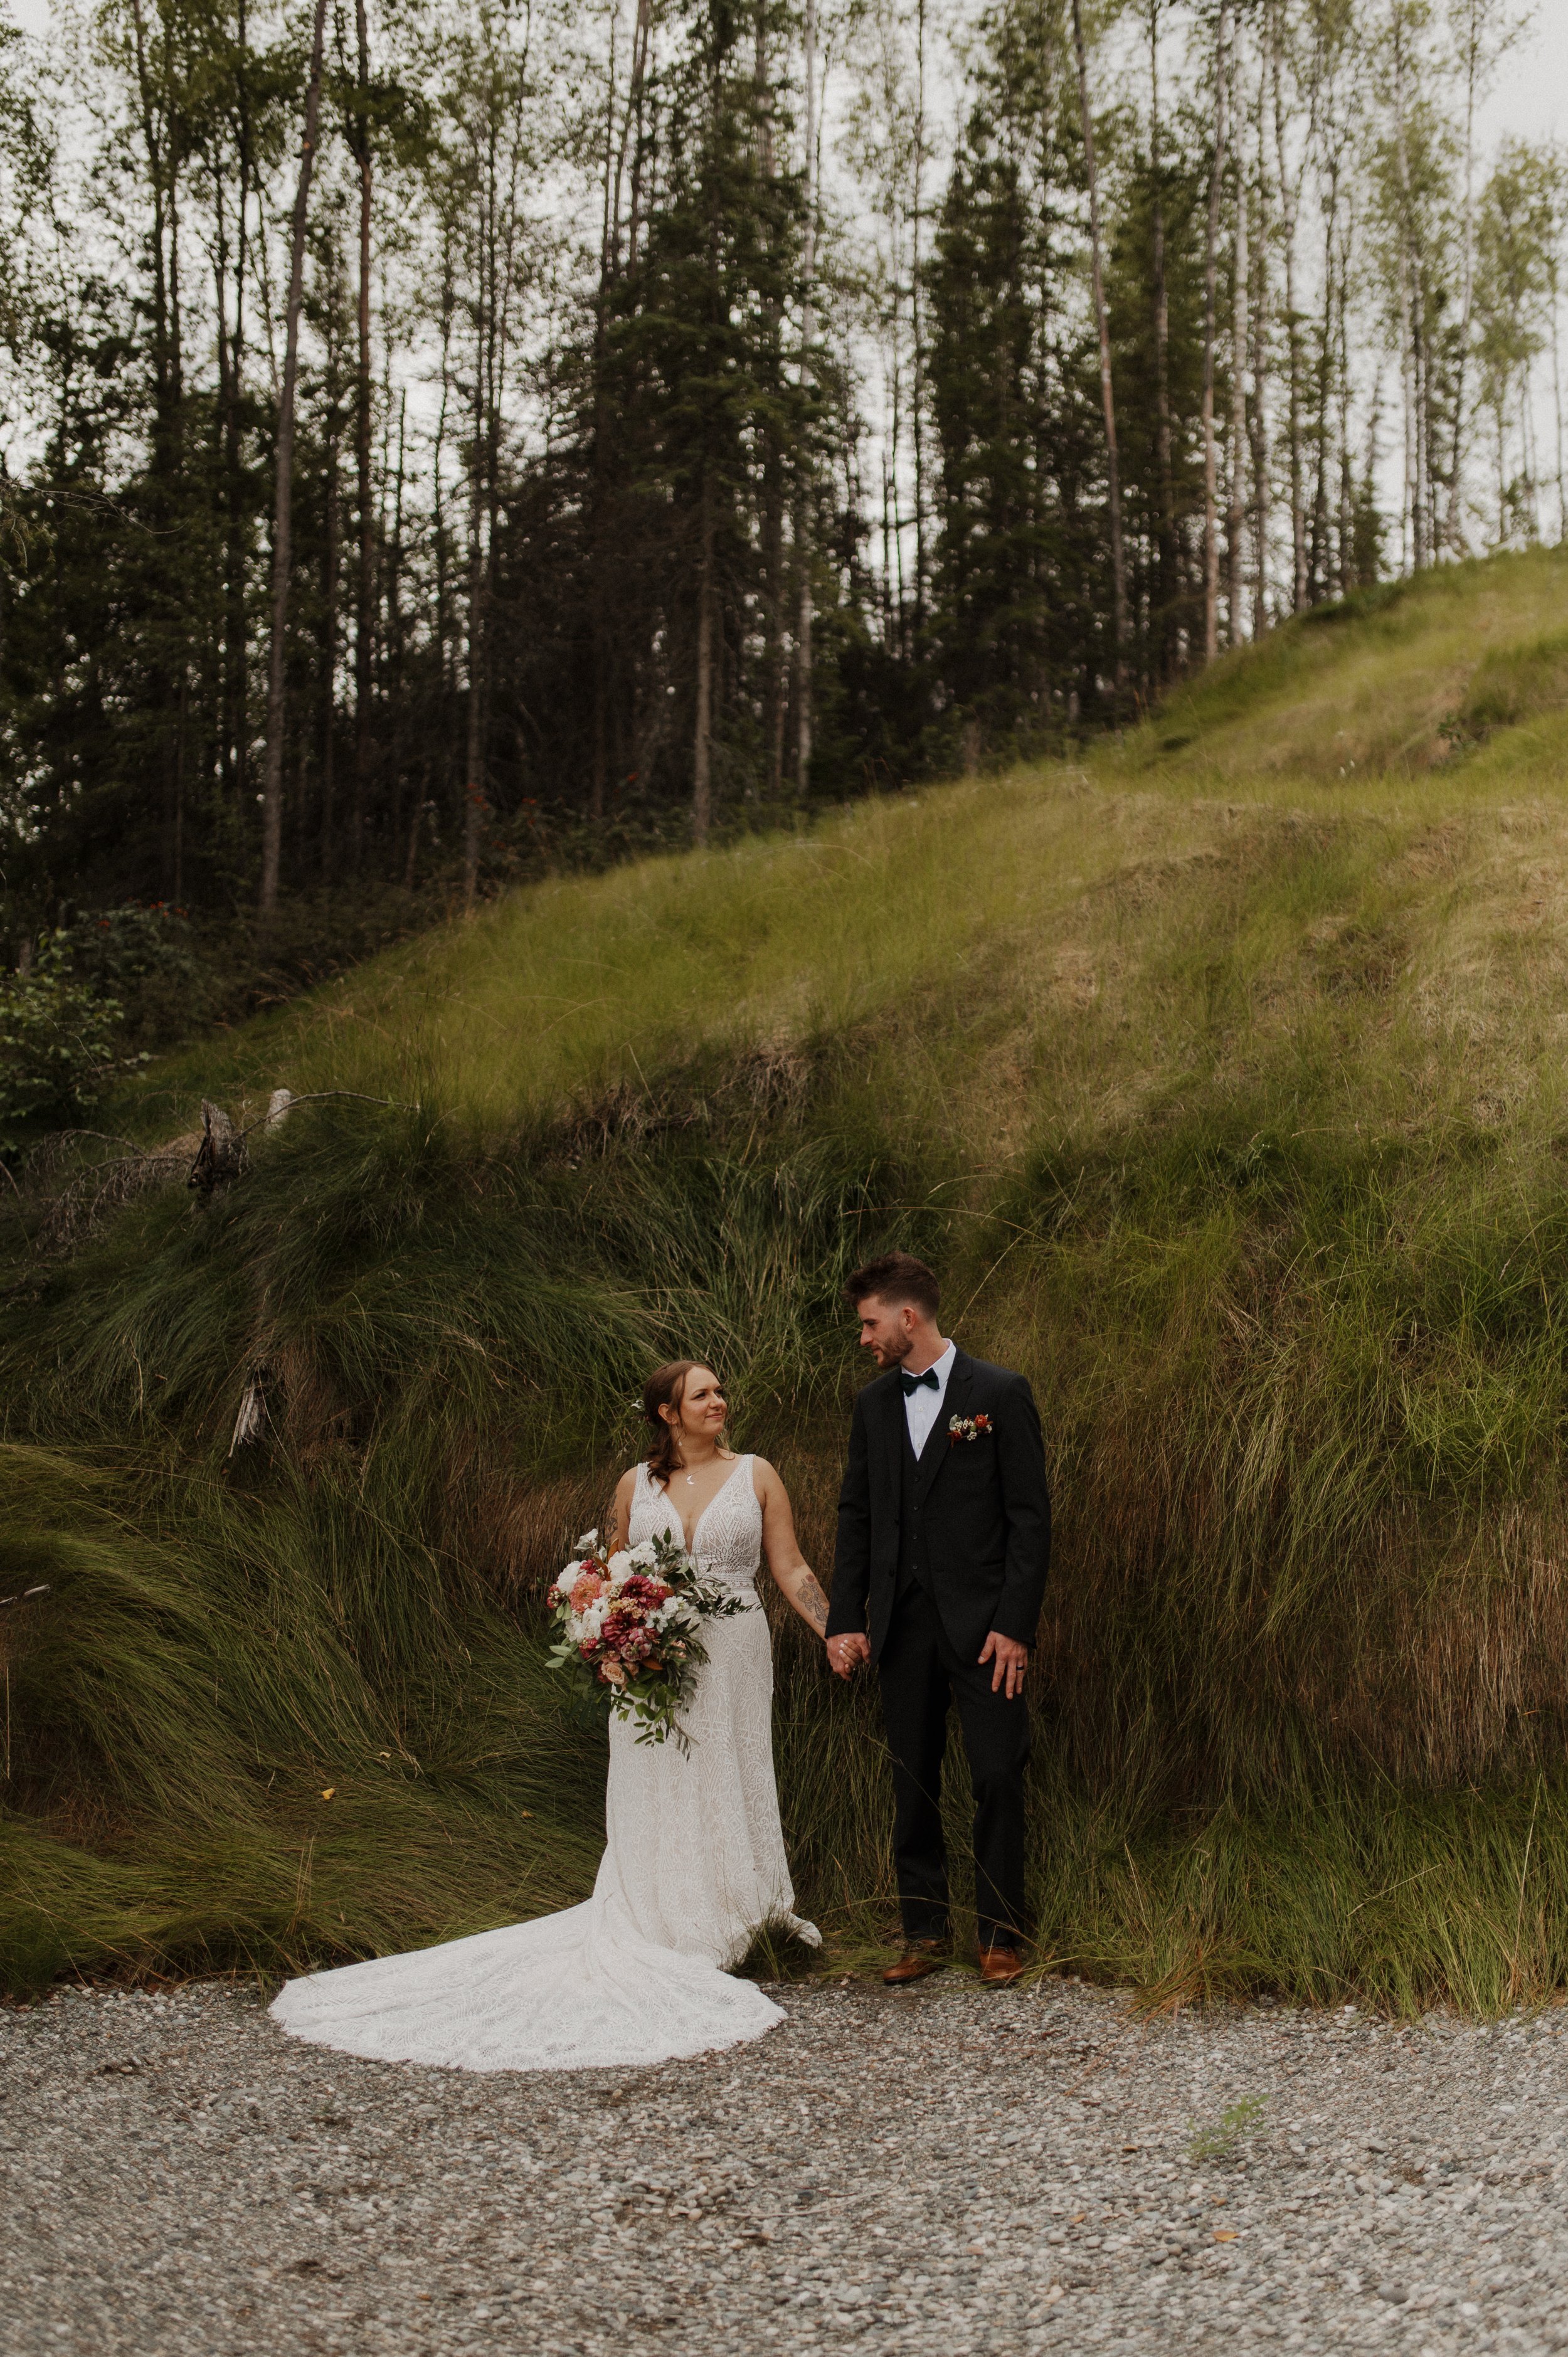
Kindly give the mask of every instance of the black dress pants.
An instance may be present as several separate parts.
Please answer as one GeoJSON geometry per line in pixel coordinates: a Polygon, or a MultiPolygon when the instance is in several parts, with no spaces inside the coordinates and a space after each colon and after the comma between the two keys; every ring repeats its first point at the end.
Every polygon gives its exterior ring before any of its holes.
{"type": "Polygon", "coordinates": [[[950,1929],[948,1878],[939,1798],[950,1701],[956,1701],[974,1799],[973,1841],[980,1944],[1015,1943],[1024,1937],[1025,1773],[1029,1752],[1029,1716],[1026,1697],[991,1690],[994,1663],[963,1663],[951,1647],[925,1589],[911,1582],[902,1587],[878,1664],[885,1727],[892,1760],[895,1792],[894,1846],[903,1930],[908,1939],[946,1938],[950,1929]]]}

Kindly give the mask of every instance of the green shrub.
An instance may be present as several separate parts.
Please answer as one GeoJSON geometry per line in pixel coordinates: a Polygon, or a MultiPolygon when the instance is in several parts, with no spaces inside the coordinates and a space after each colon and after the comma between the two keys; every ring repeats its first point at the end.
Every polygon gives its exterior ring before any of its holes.
{"type": "Polygon", "coordinates": [[[1523,645],[1489,651],[1477,665],[1457,719],[1461,728],[1477,741],[1497,729],[1510,726],[1568,705],[1568,630],[1549,633],[1523,645]]]}
{"type": "Polygon", "coordinates": [[[188,1032],[204,997],[203,974],[186,911],[163,903],[129,903],[81,916],[53,937],[66,952],[73,975],[101,1000],[116,1006],[125,1039],[140,1047],[166,1043],[188,1032]]]}
{"type": "Polygon", "coordinates": [[[58,931],[49,934],[29,972],[0,977],[0,1150],[13,1150],[29,1131],[78,1119],[96,1102],[115,1068],[123,1017],[120,1003],[78,974],[69,935],[58,931]]]}

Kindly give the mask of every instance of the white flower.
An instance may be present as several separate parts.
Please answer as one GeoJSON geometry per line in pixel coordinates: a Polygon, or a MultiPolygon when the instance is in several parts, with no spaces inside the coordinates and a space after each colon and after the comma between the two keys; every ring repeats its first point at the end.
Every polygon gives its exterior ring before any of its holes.
{"type": "Polygon", "coordinates": [[[596,1552],[598,1544],[599,1532],[596,1529],[580,1535],[574,1543],[580,1556],[588,1556],[596,1552]]]}
{"type": "Polygon", "coordinates": [[[625,1550],[621,1550],[608,1558],[607,1567],[611,1579],[618,1584],[628,1577],[634,1566],[632,1555],[625,1550]]]}
{"type": "Polygon", "coordinates": [[[558,1593],[567,1594],[575,1584],[583,1570],[583,1564],[575,1562],[565,1566],[553,1585],[558,1593]]]}

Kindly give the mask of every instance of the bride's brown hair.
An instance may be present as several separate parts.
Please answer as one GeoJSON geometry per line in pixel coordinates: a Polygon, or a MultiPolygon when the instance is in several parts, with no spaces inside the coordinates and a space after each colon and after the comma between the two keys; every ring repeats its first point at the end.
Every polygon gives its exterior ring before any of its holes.
{"type": "Polygon", "coordinates": [[[678,1428],[665,1421],[660,1411],[665,1407],[680,1408],[687,1378],[693,1370],[708,1362],[683,1360],[662,1364],[652,1372],[645,1386],[642,1402],[643,1415],[654,1430],[655,1438],[645,1458],[652,1477],[667,1483],[683,1461],[679,1452],[678,1428]]]}

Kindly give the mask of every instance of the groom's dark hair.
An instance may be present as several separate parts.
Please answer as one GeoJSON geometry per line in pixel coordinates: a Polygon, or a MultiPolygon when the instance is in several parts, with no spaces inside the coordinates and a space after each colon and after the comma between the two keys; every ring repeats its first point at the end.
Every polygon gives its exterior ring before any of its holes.
{"type": "Polygon", "coordinates": [[[940,1284],[934,1273],[926,1264],[908,1253],[895,1251],[874,1259],[850,1275],[843,1288],[845,1297],[857,1308],[864,1299],[874,1295],[892,1306],[908,1303],[934,1320],[940,1306],[940,1284]]]}

